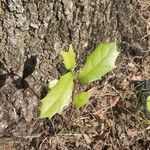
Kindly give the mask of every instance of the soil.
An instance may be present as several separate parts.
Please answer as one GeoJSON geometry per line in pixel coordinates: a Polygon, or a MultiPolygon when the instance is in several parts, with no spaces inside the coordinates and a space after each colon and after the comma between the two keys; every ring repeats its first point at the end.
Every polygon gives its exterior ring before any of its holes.
{"type": "Polygon", "coordinates": [[[144,107],[141,103],[135,85],[150,78],[150,5],[149,0],[76,0],[2,0],[0,2],[0,150],[93,150],[117,149],[122,150],[124,149],[145,150],[150,148],[150,128],[144,111],[144,107]],[[39,107],[41,99],[46,95],[48,81],[58,78],[66,72],[59,54],[59,50],[66,47],[72,42],[77,56],[78,63],[77,70],[84,64],[86,56],[90,53],[97,44],[106,41],[113,41],[117,42],[120,54],[117,60],[116,67],[113,71],[102,78],[102,80],[94,82],[83,88],[88,89],[94,86],[98,88],[99,92],[89,103],[85,108],[79,110],[69,107],[61,114],[57,114],[51,119],[39,119],[39,107]]]}

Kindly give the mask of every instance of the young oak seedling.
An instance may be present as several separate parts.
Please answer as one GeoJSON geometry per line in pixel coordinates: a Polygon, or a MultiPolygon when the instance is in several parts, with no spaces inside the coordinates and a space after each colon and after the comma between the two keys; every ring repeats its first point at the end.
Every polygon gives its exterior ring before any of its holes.
{"type": "MultiPolygon", "coordinates": [[[[71,103],[72,93],[74,86],[74,80],[78,80],[82,83],[87,84],[91,82],[96,80],[101,79],[101,77],[115,68],[115,62],[119,54],[117,50],[117,48],[116,43],[112,42],[109,42],[105,43],[99,44],[87,58],[86,62],[82,69],[80,70],[79,74],[74,74],[73,71],[74,70],[76,66],[75,55],[72,45],[70,45],[69,50],[68,52],[62,51],[61,50],[61,55],[62,55],[65,67],[68,69],[68,73],[64,74],[66,75],[61,76],[59,80],[55,80],[55,86],[54,83],[50,84],[49,84],[51,88],[48,93],[42,100],[42,104],[40,108],[40,118],[50,117],[50,118],[54,116],[57,113],[61,113],[63,110],[65,108],[71,103]]],[[[89,99],[92,95],[90,91],[89,89],[89,91],[79,92],[73,99],[73,105],[77,108],[83,107],[86,103],[87,104],[89,99]]]]}

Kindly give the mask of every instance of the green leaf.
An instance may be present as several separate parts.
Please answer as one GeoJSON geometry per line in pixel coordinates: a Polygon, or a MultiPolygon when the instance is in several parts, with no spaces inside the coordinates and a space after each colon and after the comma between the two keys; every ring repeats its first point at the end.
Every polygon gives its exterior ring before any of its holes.
{"type": "Polygon", "coordinates": [[[75,58],[76,56],[73,49],[72,45],[70,45],[69,50],[68,52],[62,51],[60,53],[62,56],[64,61],[65,67],[69,70],[71,70],[75,68],[76,67],[76,63],[75,58]]]}
{"type": "Polygon", "coordinates": [[[88,103],[89,98],[91,97],[91,93],[87,91],[88,92],[81,92],[77,95],[75,97],[73,101],[74,106],[77,108],[83,107],[84,105],[88,103]]]}
{"type": "Polygon", "coordinates": [[[102,76],[110,71],[114,68],[115,68],[115,62],[117,57],[119,53],[117,50],[116,43],[110,42],[106,43],[103,43],[97,46],[94,50],[87,58],[87,60],[84,66],[81,70],[78,76],[79,80],[83,83],[89,83],[98,79],[101,79],[102,76]]]}
{"type": "Polygon", "coordinates": [[[55,79],[51,81],[48,83],[48,88],[50,89],[56,85],[58,81],[59,80],[55,79]]]}
{"type": "Polygon", "coordinates": [[[73,86],[73,82],[74,76],[72,73],[68,73],[64,75],[63,75],[54,87],[52,87],[52,88],[46,96],[46,97],[42,99],[42,104],[40,110],[40,118],[51,117],[57,113],[60,113],[65,107],[69,105],[72,93],[73,86]]]}
{"type": "Polygon", "coordinates": [[[150,113],[150,96],[148,96],[147,101],[147,109],[150,113]]]}

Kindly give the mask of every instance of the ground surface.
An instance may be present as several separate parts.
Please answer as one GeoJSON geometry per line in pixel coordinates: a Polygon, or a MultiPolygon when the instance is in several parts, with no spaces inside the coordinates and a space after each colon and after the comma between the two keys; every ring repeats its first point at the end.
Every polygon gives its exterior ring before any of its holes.
{"type": "Polygon", "coordinates": [[[139,103],[133,80],[147,80],[150,76],[150,43],[149,39],[150,31],[150,7],[149,0],[54,0],[1,0],[0,3],[0,150],[47,150],[52,149],[69,150],[78,150],[123,149],[131,149],[144,150],[150,147],[150,130],[147,124],[143,106],[139,103]],[[90,104],[82,110],[77,110],[69,108],[65,110],[63,114],[54,116],[52,119],[38,119],[39,113],[38,109],[41,97],[45,95],[48,81],[58,77],[66,72],[61,62],[62,61],[58,53],[60,49],[67,46],[71,43],[73,44],[78,58],[78,69],[85,62],[85,58],[97,44],[105,41],[117,41],[120,54],[117,63],[117,67],[113,72],[108,74],[100,81],[95,82],[84,89],[87,89],[93,85],[99,88],[99,92],[96,97],[91,99],[90,104]]]}

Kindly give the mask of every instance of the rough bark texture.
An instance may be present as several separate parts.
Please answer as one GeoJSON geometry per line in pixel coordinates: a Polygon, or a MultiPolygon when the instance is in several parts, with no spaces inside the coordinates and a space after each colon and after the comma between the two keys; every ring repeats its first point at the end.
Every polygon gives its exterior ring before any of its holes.
{"type": "MultiPolygon", "coordinates": [[[[148,62],[149,64],[148,40],[150,23],[149,22],[150,8],[148,0],[73,0],[1,0],[0,5],[0,92],[0,135],[2,140],[0,140],[0,149],[8,150],[17,149],[36,149],[40,150],[57,149],[100,149],[112,147],[118,149],[129,148],[134,146],[138,149],[148,146],[146,138],[141,134],[139,139],[134,139],[130,137],[133,141],[129,144],[123,142],[119,145],[120,140],[125,140],[120,138],[119,131],[115,131],[118,136],[109,139],[100,133],[102,128],[100,121],[94,121],[99,124],[95,133],[85,131],[82,138],[79,134],[75,136],[71,134],[77,133],[78,129],[79,123],[75,115],[73,121],[78,124],[70,123],[66,116],[66,120],[59,116],[53,119],[55,125],[49,120],[38,120],[39,113],[38,110],[40,98],[44,94],[44,90],[47,85],[48,80],[58,77],[66,71],[61,64],[61,59],[58,53],[60,49],[65,47],[72,43],[77,54],[78,58],[78,67],[82,66],[85,58],[94,47],[99,43],[105,41],[117,41],[121,54],[118,60],[118,68],[115,75],[111,79],[110,84],[118,86],[125,78],[141,74],[144,79],[150,76],[148,62]],[[135,64],[140,64],[134,71],[126,68],[127,63],[131,61],[136,55],[135,64]],[[25,66],[26,62],[31,59],[31,65],[36,67],[32,72],[25,74],[28,70],[25,66]],[[142,142],[141,146],[136,146],[140,138],[142,142]],[[75,143],[81,138],[83,143],[75,143]],[[56,135],[63,129],[62,135],[56,135]],[[73,130],[69,137],[69,135],[64,135],[73,130]],[[88,135],[90,139],[86,136],[88,135]]],[[[103,133],[110,134],[112,128],[103,133]]],[[[119,124],[117,130],[123,126],[119,124]]],[[[86,125],[85,130],[91,128],[86,125]]],[[[104,79],[104,83],[108,80],[104,79]]]]}

